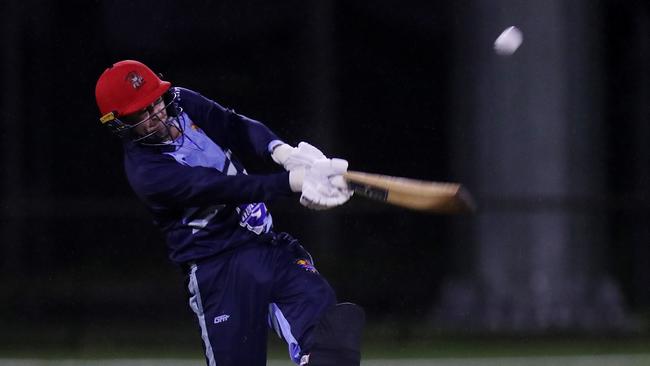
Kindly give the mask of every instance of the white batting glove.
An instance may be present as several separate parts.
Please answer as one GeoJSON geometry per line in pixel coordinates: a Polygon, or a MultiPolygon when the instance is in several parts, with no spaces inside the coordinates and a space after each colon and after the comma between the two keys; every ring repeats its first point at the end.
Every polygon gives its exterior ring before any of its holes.
{"type": "Polygon", "coordinates": [[[313,162],[311,168],[304,170],[304,176],[302,184],[302,194],[299,202],[305,207],[316,210],[322,210],[332,208],[341,205],[349,200],[353,193],[346,185],[342,175],[347,171],[348,161],[341,159],[320,159],[313,162]]]}
{"type": "Polygon", "coordinates": [[[296,169],[299,167],[310,168],[315,161],[321,159],[326,159],[326,157],[319,149],[308,143],[304,142],[300,142],[297,147],[293,147],[287,144],[281,144],[274,149],[271,155],[273,160],[284,167],[288,172],[296,169]]]}

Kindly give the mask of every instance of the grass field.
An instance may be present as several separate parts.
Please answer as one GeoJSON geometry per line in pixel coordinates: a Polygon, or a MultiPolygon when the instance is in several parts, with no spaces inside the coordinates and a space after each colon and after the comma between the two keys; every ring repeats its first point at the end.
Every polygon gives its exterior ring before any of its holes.
{"type": "MultiPolygon", "coordinates": [[[[364,355],[363,366],[516,366],[650,366],[650,340],[646,338],[579,338],[563,337],[521,338],[444,338],[430,339],[418,342],[410,341],[370,341],[364,343],[364,355]]],[[[0,366],[179,366],[204,366],[203,360],[198,358],[196,349],[173,350],[169,348],[110,349],[106,348],[95,349],[87,347],[83,349],[53,352],[52,350],[35,352],[30,350],[20,351],[0,348],[0,366]]],[[[289,366],[293,365],[287,358],[284,344],[276,339],[270,339],[268,366],[289,366]]]]}
{"type": "MultiPolygon", "coordinates": [[[[448,358],[394,359],[369,359],[362,362],[362,366],[423,366],[427,365],[440,366],[544,366],[556,365],[561,366],[645,366],[650,365],[650,354],[618,355],[586,355],[564,356],[534,356],[524,357],[448,358]]],[[[204,366],[203,360],[171,359],[125,359],[103,360],[47,360],[25,359],[0,359],[0,365],[5,366],[155,366],[204,366]]],[[[289,366],[293,364],[287,360],[272,360],[267,363],[268,366],[289,366]]]]}
{"type": "MultiPolygon", "coordinates": [[[[650,336],[645,333],[633,335],[572,335],[520,336],[466,336],[436,335],[419,330],[415,327],[406,328],[409,332],[396,326],[375,327],[364,333],[362,366],[422,366],[426,365],[449,366],[615,366],[650,366],[650,336]]],[[[193,329],[175,328],[171,331],[121,327],[115,328],[88,329],[77,337],[70,336],[78,333],[52,332],[53,327],[43,329],[40,333],[15,327],[13,331],[0,328],[0,366],[198,366],[204,365],[201,355],[201,348],[193,329]]],[[[269,366],[289,366],[294,365],[288,360],[286,345],[274,335],[269,335],[269,366]]]]}

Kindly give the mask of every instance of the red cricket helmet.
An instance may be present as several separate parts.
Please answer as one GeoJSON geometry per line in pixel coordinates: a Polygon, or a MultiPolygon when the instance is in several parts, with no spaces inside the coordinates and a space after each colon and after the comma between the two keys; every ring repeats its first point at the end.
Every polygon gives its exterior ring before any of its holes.
{"type": "Polygon", "coordinates": [[[102,116],[112,112],[117,116],[129,115],[150,105],[157,99],[163,95],[172,86],[169,82],[161,80],[150,68],[140,62],[132,60],[124,60],[114,64],[103,72],[97,81],[95,91],[96,101],[102,116]]]}

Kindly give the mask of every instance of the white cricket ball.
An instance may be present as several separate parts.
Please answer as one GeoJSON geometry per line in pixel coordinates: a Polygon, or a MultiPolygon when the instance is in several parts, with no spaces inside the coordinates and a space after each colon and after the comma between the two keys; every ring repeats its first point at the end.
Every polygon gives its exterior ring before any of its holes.
{"type": "Polygon", "coordinates": [[[519,48],[523,41],[523,35],[521,31],[515,26],[511,26],[504,30],[497,38],[494,43],[494,49],[497,54],[506,56],[511,55],[519,48]]]}

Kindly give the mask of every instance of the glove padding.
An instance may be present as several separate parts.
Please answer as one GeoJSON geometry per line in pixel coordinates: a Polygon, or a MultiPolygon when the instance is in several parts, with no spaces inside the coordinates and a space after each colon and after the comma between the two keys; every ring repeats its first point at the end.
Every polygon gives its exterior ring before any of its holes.
{"type": "Polygon", "coordinates": [[[342,175],[347,171],[348,161],[341,159],[329,159],[325,158],[316,160],[312,163],[310,168],[305,170],[302,186],[302,194],[299,202],[305,207],[316,210],[323,210],[338,206],[348,201],[354,193],[348,188],[342,175]]]}
{"type": "Polygon", "coordinates": [[[306,142],[300,142],[297,147],[291,147],[290,145],[284,144],[280,145],[273,151],[272,156],[273,160],[284,167],[286,171],[291,171],[301,167],[310,168],[315,161],[321,159],[326,159],[326,156],[317,148],[306,142]]]}

